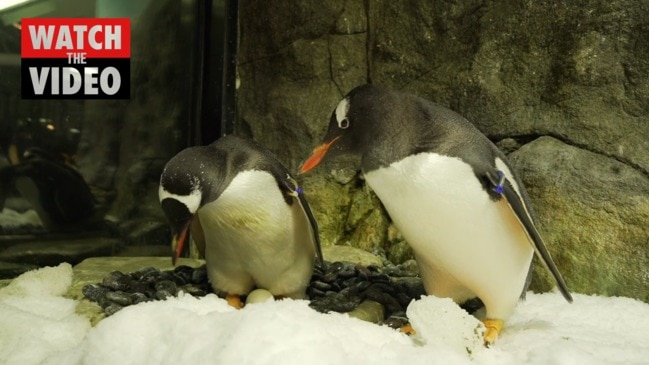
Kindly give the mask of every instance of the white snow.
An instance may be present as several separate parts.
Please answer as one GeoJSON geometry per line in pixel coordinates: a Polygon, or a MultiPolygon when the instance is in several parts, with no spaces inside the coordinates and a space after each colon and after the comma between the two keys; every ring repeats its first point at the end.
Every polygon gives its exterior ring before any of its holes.
{"type": "Polygon", "coordinates": [[[0,290],[0,364],[38,364],[44,359],[61,351],[68,351],[81,343],[90,329],[89,321],[75,314],[76,301],[62,297],[72,283],[72,267],[68,264],[62,264],[55,268],[48,268],[28,272],[15,279],[7,286],[0,290]]]}
{"type": "Polygon", "coordinates": [[[428,296],[410,304],[407,313],[418,335],[409,337],[394,330],[358,320],[343,314],[321,314],[309,308],[307,301],[285,300],[251,304],[240,310],[235,310],[213,294],[199,299],[187,295],[162,301],[144,303],[126,308],[91,328],[88,320],[74,313],[75,301],[61,297],[71,284],[72,271],[68,264],[25,273],[0,291],[0,364],[38,364],[211,364],[234,363],[239,364],[486,364],[649,364],[649,305],[629,298],[576,295],[573,305],[566,303],[559,293],[528,294],[528,299],[519,305],[493,348],[483,348],[475,331],[481,332],[481,323],[448,300],[428,296]]]}

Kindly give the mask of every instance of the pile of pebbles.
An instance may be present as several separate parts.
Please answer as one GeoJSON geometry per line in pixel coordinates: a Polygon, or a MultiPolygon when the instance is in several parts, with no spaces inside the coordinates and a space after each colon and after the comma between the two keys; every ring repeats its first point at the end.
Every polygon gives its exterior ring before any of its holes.
{"type": "Polygon", "coordinates": [[[125,274],[119,271],[112,271],[102,279],[101,283],[84,285],[82,292],[85,297],[101,306],[105,314],[109,316],[127,306],[149,301],[160,300],[175,296],[181,291],[197,297],[201,297],[211,293],[212,289],[208,282],[207,273],[205,265],[197,268],[181,265],[172,270],[162,271],[153,267],[147,267],[131,273],[125,274]]]}
{"type": "MultiPolygon", "coordinates": [[[[388,265],[383,267],[367,266],[346,262],[326,262],[324,267],[316,266],[307,293],[311,301],[310,306],[319,312],[350,312],[364,302],[369,301],[380,303],[383,308],[383,320],[378,322],[398,329],[407,323],[406,308],[411,301],[425,294],[422,282],[417,273],[403,265],[388,265]]],[[[181,291],[197,297],[201,297],[213,292],[208,280],[205,265],[197,268],[186,266],[179,266],[172,270],[163,271],[152,267],[147,267],[128,274],[117,271],[113,271],[103,278],[101,283],[85,285],[81,290],[84,296],[102,307],[105,314],[109,316],[127,306],[154,300],[162,300],[177,295],[181,291]]]]}
{"type": "Polygon", "coordinates": [[[344,313],[352,311],[365,301],[369,300],[380,303],[384,310],[384,319],[378,323],[388,325],[394,328],[399,328],[408,323],[406,315],[406,309],[409,303],[425,294],[424,288],[421,280],[416,273],[406,269],[400,265],[390,265],[382,267],[368,266],[346,262],[334,262],[326,264],[324,268],[316,267],[310,284],[307,293],[311,301],[310,306],[316,310],[326,313],[332,311],[344,313]]]}

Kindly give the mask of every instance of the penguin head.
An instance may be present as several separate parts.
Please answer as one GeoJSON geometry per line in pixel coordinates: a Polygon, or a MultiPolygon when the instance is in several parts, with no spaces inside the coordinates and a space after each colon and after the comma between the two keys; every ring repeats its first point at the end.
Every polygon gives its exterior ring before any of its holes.
{"type": "Polygon", "coordinates": [[[389,110],[389,104],[395,105],[390,98],[394,97],[386,90],[370,84],[366,84],[355,88],[346,95],[337,105],[331,115],[328,130],[321,145],[315,148],[310,157],[301,165],[299,173],[305,173],[316,167],[326,156],[333,157],[342,154],[348,154],[360,156],[366,151],[373,139],[378,137],[381,132],[386,130],[383,126],[384,122],[389,122],[395,111],[389,110]]]}
{"type": "Polygon", "coordinates": [[[187,234],[197,211],[208,202],[214,200],[211,195],[212,189],[211,181],[218,177],[218,169],[210,163],[211,159],[205,158],[208,151],[206,146],[187,148],[176,155],[166,164],[161,175],[159,187],[159,200],[164,214],[170,224],[172,236],[172,259],[174,263],[178,258],[187,239],[187,234]]]}
{"type": "MultiPolygon", "coordinates": [[[[174,263],[179,256],[186,241],[190,229],[202,229],[198,220],[197,212],[204,206],[217,200],[233,179],[240,172],[250,170],[266,170],[274,176],[286,176],[288,171],[266,150],[252,141],[232,136],[223,136],[210,145],[189,147],[181,151],[168,161],[161,174],[159,188],[159,200],[164,214],[170,224],[172,236],[172,259],[174,263]]],[[[286,196],[287,203],[292,202],[292,197],[286,196]]]]}

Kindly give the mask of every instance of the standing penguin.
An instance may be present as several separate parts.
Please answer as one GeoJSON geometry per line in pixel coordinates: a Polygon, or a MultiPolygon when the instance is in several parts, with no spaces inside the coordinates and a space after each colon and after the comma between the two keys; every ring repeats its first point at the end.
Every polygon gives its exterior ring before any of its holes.
{"type": "Polygon", "coordinates": [[[501,151],[467,120],[451,110],[412,95],[392,91],[371,85],[363,85],[354,89],[341,100],[333,111],[324,143],[316,148],[300,169],[301,174],[317,166],[324,157],[347,153],[361,157],[361,169],[367,182],[380,199],[393,221],[413,250],[427,294],[448,297],[459,303],[478,296],[484,304],[486,309],[484,340],[487,347],[494,343],[505,321],[512,313],[519,299],[524,295],[530,280],[532,259],[535,252],[552,274],[566,300],[573,302],[565,283],[550,256],[534,224],[534,214],[525,190],[501,151]]]}
{"type": "Polygon", "coordinates": [[[172,229],[172,258],[175,264],[190,231],[200,253],[205,257],[208,277],[215,292],[225,294],[230,304],[236,307],[242,306],[240,297],[249,293],[255,288],[266,289],[277,297],[304,298],[313,270],[316,256],[322,265],[322,259],[317,224],[301,189],[286,168],[266,149],[253,142],[232,136],[226,136],[207,146],[191,147],[180,152],[169,161],[162,172],[159,189],[159,200],[172,229]]]}

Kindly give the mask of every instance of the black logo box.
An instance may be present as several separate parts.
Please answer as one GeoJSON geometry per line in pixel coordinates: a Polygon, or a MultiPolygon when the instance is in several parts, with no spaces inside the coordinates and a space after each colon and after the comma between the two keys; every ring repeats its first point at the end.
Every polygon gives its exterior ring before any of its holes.
{"type": "MultiPolygon", "coordinates": [[[[86,59],[84,64],[74,64],[69,62],[68,59],[56,58],[21,58],[21,95],[23,99],[130,99],[130,58],[102,58],[86,59]],[[69,67],[74,68],[80,72],[83,78],[85,68],[90,67],[94,67],[98,68],[98,73],[94,76],[98,79],[95,86],[99,91],[97,95],[85,95],[83,85],[77,93],[67,95],[63,94],[59,84],[59,94],[52,95],[51,74],[53,68],[59,68],[59,79],[62,78],[61,72],[64,67],[69,67]],[[99,84],[99,79],[101,72],[109,67],[114,67],[120,74],[121,84],[119,89],[115,94],[109,95],[103,92],[99,84]],[[33,67],[37,68],[39,76],[43,72],[43,68],[48,67],[50,68],[45,87],[42,95],[36,94],[29,70],[33,67]]],[[[84,78],[81,82],[85,82],[84,78]]]]}

